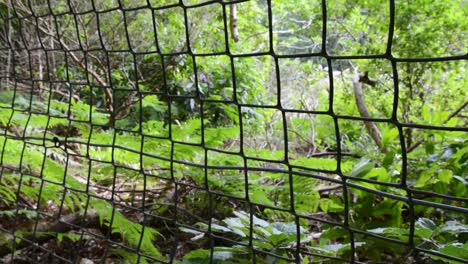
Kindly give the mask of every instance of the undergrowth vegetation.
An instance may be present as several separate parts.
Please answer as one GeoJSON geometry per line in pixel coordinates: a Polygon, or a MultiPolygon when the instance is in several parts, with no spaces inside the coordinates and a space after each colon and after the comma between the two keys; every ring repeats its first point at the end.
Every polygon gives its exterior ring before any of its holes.
{"type": "Polygon", "coordinates": [[[190,6],[204,1],[150,1],[151,7],[144,1],[32,1],[12,0],[0,4],[1,49],[0,88],[0,256],[3,262],[30,263],[35,256],[43,263],[59,263],[86,259],[114,263],[145,263],[164,262],[187,263],[350,263],[462,263],[468,259],[468,136],[466,132],[466,89],[468,82],[466,54],[468,5],[461,1],[396,1],[392,46],[387,46],[391,1],[326,1],[328,34],[322,43],[322,4],[308,1],[253,1],[190,6]],[[404,60],[412,57],[441,59],[404,60]],[[357,57],[376,54],[385,56],[357,57]]]}

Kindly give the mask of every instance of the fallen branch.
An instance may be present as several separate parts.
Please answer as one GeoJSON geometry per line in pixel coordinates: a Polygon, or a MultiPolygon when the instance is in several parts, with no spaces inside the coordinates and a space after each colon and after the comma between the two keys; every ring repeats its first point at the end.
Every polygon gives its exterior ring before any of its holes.
{"type": "Polygon", "coordinates": [[[341,153],[335,152],[323,152],[319,153],[313,153],[306,156],[309,157],[316,157],[333,156],[339,156],[337,155],[353,157],[357,158],[361,158],[361,156],[357,154],[348,152],[339,152],[341,153]]]}
{"type": "MultiPolygon", "coordinates": [[[[353,88],[357,107],[360,114],[362,118],[370,118],[371,116],[366,105],[362,89],[362,84],[365,83],[371,86],[375,86],[376,82],[373,80],[369,79],[367,72],[363,74],[356,73],[353,77],[353,88]]],[[[371,121],[364,121],[364,123],[368,132],[371,136],[373,140],[382,152],[386,152],[382,145],[382,138],[381,133],[378,127],[371,121]]]]}
{"type": "Polygon", "coordinates": [[[314,189],[314,190],[320,193],[324,193],[333,191],[338,190],[343,188],[343,185],[330,185],[332,186],[328,186],[318,187],[314,189]]]}

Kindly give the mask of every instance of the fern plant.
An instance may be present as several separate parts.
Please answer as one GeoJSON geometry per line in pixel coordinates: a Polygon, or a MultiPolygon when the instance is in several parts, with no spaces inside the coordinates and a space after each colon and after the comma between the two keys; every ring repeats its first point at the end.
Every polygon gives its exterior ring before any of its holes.
{"type": "MultiPolygon", "coordinates": [[[[82,175],[77,178],[71,175],[70,171],[77,172],[83,171],[86,162],[82,160],[72,162],[65,148],[53,140],[59,136],[46,131],[58,125],[68,126],[69,122],[63,118],[51,118],[46,115],[18,112],[8,109],[1,112],[0,122],[5,133],[0,139],[0,148],[2,152],[0,163],[3,169],[0,180],[0,204],[2,208],[2,217],[14,219],[25,216],[32,223],[46,220],[41,216],[53,204],[60,210],[53,213],[54,217],[62,217],[66,214],[75,212],[84,216],[85,212],[96,212],[99,219],[99,227],[110,229],[110,235],[117,234],[122,237],[122,242],[135,249],[139,248],[142,253],[155,259],[165,259],[155,246],[153,241],[161,236],[157,230],[131,221],[118,210],[112,202],[98,198],[99,194],[88,188],[86,181],[78,180],[82,175]],[[25,209],[12,209],[19,204],[25,204],[25,209]],[[13,127],[19,128],[13,131],[13,127]],[[40,216],[37,212],[43,212],[40,216]],[[19,136],[24,138],[15,139],[19,136]]],[[[83,103],[73,103],[72,108],[76,116],[83,119],[91,114],[95,114],[92,108],[83,103]]],[[[27,225],[23,229],[20,225],[16,230],[16,244],[21,244],[22,237],[30,238],[32,234],[27,225]]],[[[129,251],[124,254],[121,249],[113,248],[110,252],[115,255],[131,255],[135,258],[139,258],[139,254],[129,251]]],[[[66,111],[65,104],[57,101],[52,101],[53,109],[59,113],[66,111]]],[[[116,156],[127,164],[133,161],[127,152],[121,155],[117,151],[116,156]]],[[[34,237],[53,236],[54,232],[44,231],[34,232],[34,237]]],[[[0,247],[10,247],[13,237],[5,237],[0,247]]],[[[103,139],[114,135],[102,132],[95,135],[102,143],[103,139]]],[[[104,153],[97,147],[90,147],[89,151],[90,155],[104,153]]],[[[59,241],[66,237],[73,240],[72,235],[58,232],[57,237],[59,241]]],[[[90,130],[89,125],[80,124],[80,134],[90,130]]],[[[140,262],[145,263],[149,260],[145,257],[140,257],[140,262]]]]}

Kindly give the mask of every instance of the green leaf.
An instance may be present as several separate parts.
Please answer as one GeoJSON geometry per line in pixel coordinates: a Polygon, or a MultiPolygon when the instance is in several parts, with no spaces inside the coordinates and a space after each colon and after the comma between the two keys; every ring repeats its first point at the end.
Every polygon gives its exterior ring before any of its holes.
{"type": "Polygon", "coordinates": [[[300,156],[295,159],[290,161],[292,165],[300,166],[317,169],[330,170],[335,170],[337,166],[337,164],[336,159],[322,158],[310,158],[297,155],[300,156]]]}
{"type": "Polygon", "coordinates": [[[221,251],[215,250],[213,253],[213,260],[216,261],[225,261],[230,259],[234,257],[233,253],[229,251],[221,251]]]}
{"type": "Polygon", "coordinates": [[[434,153],[435,149],[435,147],[434,143],[431,139],[427,139],[425,145],[425,149],[426,153],[430,155],[434,153]]]}
{"type": "Polygon", "coordinates": [[[384,148],[389,147],[390,143],[399,135],[398,129],[394,128],[391,128],[387,126],[383,129],[382,130],[382,145],[384,148]]]}
{"type": "Polygon", "coordinates": [[[456,221],[447,221],[443,227],[442,225],[441,232],[451,232],[457,234],[463,232],[468,232],[468,225],[466,225],[456,221]]]}
{"type": "Polygon", "coordinates": [[[256,203],[261,204],[273,206],[275,204],[270,200],[265,192],[259,189],[254,189],[250,196],[251,201],[256,203]]]}
{"type": "Polygon", "coordinates": [[[355,165],[355,166],[351,172],[350,175],[354,177],[361,177],[365,175],[371,171],[374,167],[374,165],[370,160],[369,158],[362,158],[359,162],[359,163],[355,165]]]}
{"type": "MultiPolygon", "coordinates": [[[[450,256],[456,257],[461,259],[468,260],[468,243],[464,244],[460,243],[454,243],[450,244],[444,245],[440,247],[439,252],[450,256]]],[[[440,257],[432,256],[431,255],[432,258],[439,259],[445,259],[440,257]]],[[[452,263],[459,263],[461,262],[454,261],[449,262],[452,263]]]]}
{"type": "Polygon", "coordinates": [[[348,238],[349,234],[350,233],[346,230],[342,228],[338,227],[334,227],[324,231],[320,237],[321,243],[322,245],[322,241],[324,241],[340,239],[348,238]]]}
{"type": "MultiPolygon", "coordinates": [[[[351,244],[349,243],[344,244],[338,243],[334,244],[331,244],[322,246],[323,249],[327,251],[332,252],[339,255],[343,254],[351,249],[351,244]]],[[[357,248],[362,246],[366,243],[364,242],[355,242],[354,245],[357,248]]]]}
{"type": "Polygon", "coordinates": [[[395,153],[393,151],[389,151],[385,156],[383,160],[383,164],[382,162],[383,167],[388,168],[394,161],[395,157],[395,153]]]}
{"type": "Polygon", "coordinates": [[[453,172],[450,170],[441,170],[438,174],[438,179],[443,182],[447,184],[449,184],[453,176],[453,172]]]}
{"type": "Polygon", "coordinates": [[[384,182],[388,182],[389,180],[388,173],[387,175],[387,170],[384,168],[373,168],[363,177],[368,178],[375,178],[379,181],[384,182]]]}
{"type": "MultiPolygon", "coordinates": [[[[208,250],[202,249],[199,249],[191,251],[184,256],[184,260],[206,260],[209,259],[210,251],[208,250]]],[[[194,262],[186,262],[184,261],[184,263],[196,263],[194,262]]]]}
{"type": "Polygon", "coordinates": [[[326,213],[330,212],[331,213],[335,213],[342,212],[344,209],[344,207],[338,200],[334,199],[322,198],[321,200],[320,198],[319,204],[322,211],[326,213]]]}
{"type": "MultiPolygon", "coordinates": [[[[208,264],[210,260],[210,250],[202,249],[199,249],[188,252],[184,257],[183,263],[190,264],[208,264]]],[[[215,247],[213,253],[213,263],[223,263],[234,258],[234,253],[237,252],[237,248],[215,247]]]]}
{"type": "Polygon", "coordinates": [[[228,232],[232,231],[230,229],[220,225],[215,224],[211,224],[211,226],[212,230],[220,232],[228,232]]]}
{"type": "MultiPolygon", "coordinates": [[[[295,222],[288,223],[280,222],[274,222],[276,223],[272,223],[271,226],[272,227],[277,230],[284,233],[291,235],[296,235],[297,231],[297,226],[295,222]]],[[[299,227],[299,231],[300,233],[304,233],[305,231],[300,225],[299,227]]]]}
{"type": "Polygon", "coordinates": [[[416,236],[423,238],[428,239],[432,236],[434,232],[426,228],[418,227],[416,227],[414,232],[416,236]]]}
{"type": "MultiPolygon", "coordinates": [[[[183,232],[191,234],[198,235],[202,234],[204,232],[200,232],[196,230],[188,228],[183,227],[179,227],[179,230],[183,232]]],[[[230,231],[229,228],[228,231],[230,231]]]]}
{"type": "Polygon", "coordinates": [[[432,169],[421,172],[421,173],[415,185],[416,188],[422,188],[426,186],[428,184],[433,182],[429,181],[432,179],[434,174],[433,175],[434,171],[435,170],[432,169]]]}
{"type": "Polygon", "coordinates": [[[415,222],[415,224],[419,226],[433,231],[434,230],[437,228],[436,224],[430,219],[422,217],[415,222]]]}
{"type": "Polygon", "coordinates": [[[295,236],[292,236],[282,233],[278,234],[273,234],[267,238],[270,242],[271,244],[275,246],[279,246],[282,244],[286,244],[290,242],[292,242],[296,240],[295,236]]]}
{"type": "Polygon", "coordinates": [[[382,235],[388,237],[396,238],[399,239],[403,239],[407,237],[409,232],[408,229],[405,229],[393,227],[385,227],[383,228],[378,228],[367,230],[369,232],[376,234],[382,235]]]}

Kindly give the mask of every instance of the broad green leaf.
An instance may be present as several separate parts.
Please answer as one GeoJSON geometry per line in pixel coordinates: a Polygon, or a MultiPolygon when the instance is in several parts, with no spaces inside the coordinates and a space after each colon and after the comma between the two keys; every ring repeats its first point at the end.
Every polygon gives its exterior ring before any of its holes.
{"type": "MultiPolygon", "coordinates": [[[[467,260],[468,258],[468,243],[464,244],[460,243],[452,243],[450,244],[443,245],[439,248],[439,252],[444,254],[462,259],[467,260]]],[[[445,258],[434,255],[429,255],[434,259],[443,260],[449,263],[463,263],[457,261],[449,260],[445,258]]]]}
{"type": "Polygon", "coordinates": [[[438,174],[438,179],[443,182],[447,184],[449,184],[452,178],[453,174],[451,170],[441,170],[438,174]]]}
{"type": "Polygon", "coordinates": [[[284,233],[279,233],[281,234],[274,234],[267,238],[273,246],[279,246],[283,244],[285,244],[296,241],[296,236],[294,235],[295,236],[288,235],[284,233]]]}
{"type": "Polygon", "coordinates": [[[273,206],[274,204],[268,197],[268,195],[263,191],[259,189],[255,189],[250,195],[250,199],[251,201],[259,204],[263,204],[273,206]]]}
{"type": "Polygon", "coordinates": [[[385,227],[381,228],[377,228],[368,230],[366,231],[376,234],[382,235],[388,237],[396,238],[399,239],[403,239],[407,237],[409,232],[409,230],[407,229],[398,228],[394,227],[385,227]]]}
{"type": "Polygon", "coordinates": [[[468,232],[468,225],[466,225],[456,221],[447,221],[441,228],[441,232],[452,232],[458,234],[462,232],[468,232]]]}
{"type": "Polygon", "coordinates": [[[416,227],[414,232],[416,236],[421,237],[427,239],[428,239],[432,236],[434,232],[432,230],[418,226],[416,227]]]}
{"type": "Polygon", "coordinates": [[[344,206],[336,200],[335,199],[321,198],[319,202],[321,210],[326,213],[330,212],[331,213],[336,213],[341,212],[344,210],[344,206]]]}
{"type": "Polygon", "coordinates": [[[432,231],[434,231],[437,227],[437,226],[432,220],[427,218],[421,217],[415,223],[415,225],[419,226],[423,228],[428,229],[432,231]]]}
{"type": "Polygon", "coordinates": [[[351,176],[356,177],[361,177],[365,175],[371,171],[374,167],[374,165],[369,158],[363,158],[358,162],[360,163],[356,164],[350,174],[351,176]]]}
{"type": "Polygon", "coordinates": [[[227,251],[215,250],[213,253],[213,261],[220,261],[220,262],[228,260],[234,257],[233,253],[229,251],[227,251]]]}
{"type": "Polygon", "coordinates": [[[393,151],[389,151],[385,156],[383,162],[383,167],[387,168],[394,162],[395,158],[395,153],[393,151]]]}
{"type": "MultiPolygon", "coordinates": [[[[210,252],[209,250],[202,249],[199,249],[191,251],[184,256],[184,259],[187,260],[196,260],[205,259],[209,258],[210,252]]],[[[193,262],[189,262],[187,263],[191,263],[193,262]]]]}
{"type": "Polygon", "coordinates": [[[384,168],[373,168],[363,177],[368,178],[376,178],[378,181],[387,182],[389,181],[389,176],[388,178],[387,170],[384,168]]]}

